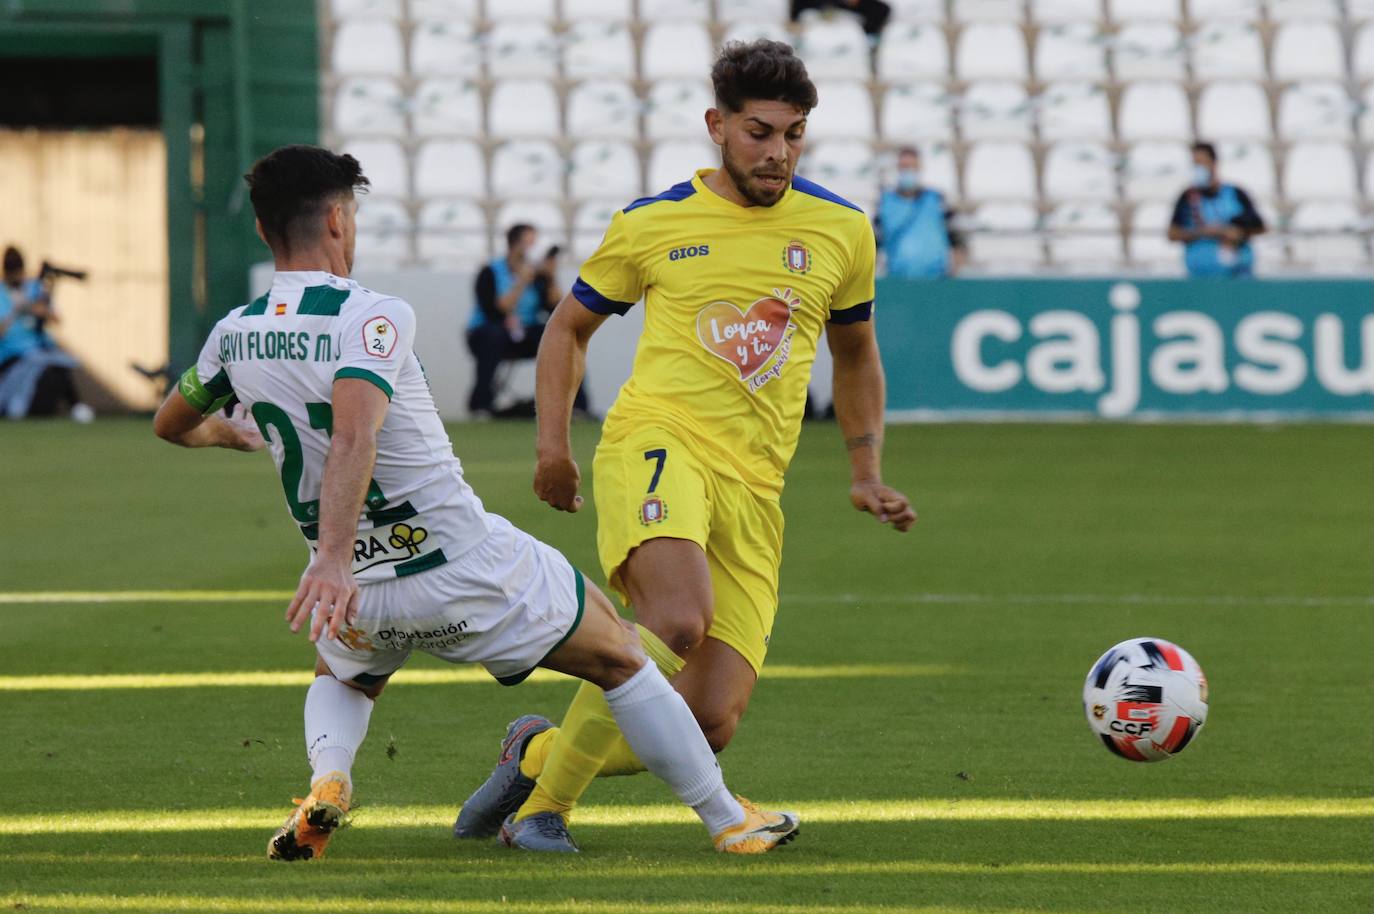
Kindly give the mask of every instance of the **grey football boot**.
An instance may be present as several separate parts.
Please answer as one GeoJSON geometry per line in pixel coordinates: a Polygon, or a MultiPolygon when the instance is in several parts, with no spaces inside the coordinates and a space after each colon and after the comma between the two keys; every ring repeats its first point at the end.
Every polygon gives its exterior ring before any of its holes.
{"type": "Polygon", "coordinates": [[[535,735],[553,727],[552,721],[538,715],[525,715],[510,723],[501,745],[501,752],[492,774],[464,803],[453,827],[454,838],[489,838],[498,834],[505,819],[517,811],[533,790],[536,782],[520,773],[520,763],[528,740],[535,735]]]}
{"type": "Polygon", "coordinates": [[[532,851],[549,852],[576,853],[581,851],[572,838],[563,816],[555,812],[538,812],[517,822],[513,821],[514,814],[507,818],[500,828],[500,839],[507,847],[532,851]]]}

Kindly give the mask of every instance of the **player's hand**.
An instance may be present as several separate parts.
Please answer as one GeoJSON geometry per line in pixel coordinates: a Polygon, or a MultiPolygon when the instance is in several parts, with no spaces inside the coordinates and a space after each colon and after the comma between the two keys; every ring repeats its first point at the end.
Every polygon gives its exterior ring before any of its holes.
{"type": "Polygon", "coordinates": [[[255,421],[251,418],[243,404],[235,404],[230,414],[224,421],[236,438],[228,445],[233,449],[248,452],[254,452],[265,448],[265,441],[255,421]]]}
{"type": "Polygon", "coordinates": [[[877,481],[867,480],[853,483],[850,492],[851,501],[856,509],[873,514],[880,523],[889,524],[900,532],[907,532],[917,520],[917,515],[908,498],[902,493],[877,481]]]}
{"type": "Polygon", "coordinates": [[[568,454],[549,457],[540,456],[537,464],[533,487],[536,494],[540,499],[556,509],[571,512],[579,511],[584,501],[578,493],[580,485],[580,470],[575,460],[568,454]]]}
{"type": "Polygon", "coordinates": [[[323,631],[330,640],[336,638],[340,629],[356,620],[359,604],[359,591],[350,566],[347,562],[323,561],[317,556],[303,574],[295,595],[284,616],[292,632],[297,632],[314,610],[309,636],[311,642],[317,641],[323,631]]]}

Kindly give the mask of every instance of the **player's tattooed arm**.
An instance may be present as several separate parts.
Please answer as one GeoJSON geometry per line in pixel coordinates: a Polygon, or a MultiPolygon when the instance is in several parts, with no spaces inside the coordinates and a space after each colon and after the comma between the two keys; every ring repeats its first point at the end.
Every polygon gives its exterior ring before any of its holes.
{"type": "Polygon", "coordinates": [[[876,448],[878,439],[876,434],[871,433],[866,433],[854,437],[846,438],[845,442],[847,450],[852,451],[867,448],[876,448]]]}

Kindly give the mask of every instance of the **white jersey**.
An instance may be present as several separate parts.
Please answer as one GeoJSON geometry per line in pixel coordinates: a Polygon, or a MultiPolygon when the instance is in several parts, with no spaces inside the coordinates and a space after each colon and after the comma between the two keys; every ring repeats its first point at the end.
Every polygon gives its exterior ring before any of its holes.
{"type": "Polygon", "coordinates": [[[435,407],[427,381],[412,348],[416,327],[414,312],[404,300],[367,290],[354,281],[323,272],[278,272],[268,293],[217,322],[196,364],[200,383],[216,398],[232,392],[257,421],[279,471],[289,511],[313,550],[317,546],[320,490],[332,432],[332,387],[337,378],[360,378],[378,386],[391,400],[377,440],[377,457],[354,544],[353,572],[360,582],[387,580],[434,568],[464,553],[487,537],[491,521],[466,481],[435,407]]]}

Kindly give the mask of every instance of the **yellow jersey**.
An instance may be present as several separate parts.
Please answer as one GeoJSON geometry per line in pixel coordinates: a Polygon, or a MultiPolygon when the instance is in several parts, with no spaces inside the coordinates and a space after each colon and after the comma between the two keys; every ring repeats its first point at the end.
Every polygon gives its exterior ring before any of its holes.
{"type": "Polygon", "coordinates": [[[630,376],[605,419],[602,440],[612,443],[640,427],[657,426],[676,433],[709,466],[746,484],[759,495],[777,498],[798,441],[811,370],[823,325],[871,319],[874,295],[875,241],[871,225],[860,208],[805,178],[796,177],[777,204],[745,208],[723,198],[702,183],[710,168],[654,197],[640,199],[615,215],[598,250],[583,265],[572,293],[585,307],[602,314],[624,314],[643,297],[645,304],[644,326],[630,376]]]}

